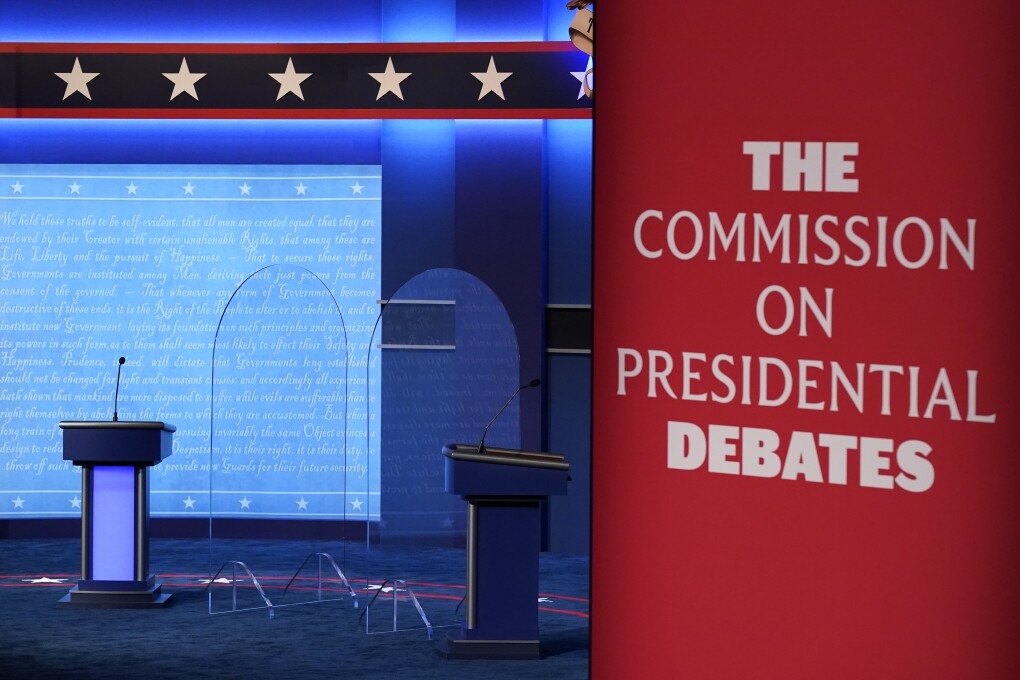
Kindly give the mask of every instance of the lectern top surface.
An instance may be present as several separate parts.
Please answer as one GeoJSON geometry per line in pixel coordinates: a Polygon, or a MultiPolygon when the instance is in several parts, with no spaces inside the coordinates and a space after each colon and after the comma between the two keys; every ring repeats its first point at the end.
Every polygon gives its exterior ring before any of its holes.
{"type": "Polygon", "coordinates": [[[58,426],[62,429],[153,429],[165,430],[171,432],[175,432],[176,428],[174,425],[160,421],[61,421],[58,426]]]}
{"type": "Polygon", "coordinates": [[[540,467],[561,470],[569,470],[569,465],[562,455],[543,452],[534,452],[512,449],[486,447],[479,453],[477,445],[450,444],[444,447],[444,454],[450,459],[486,463],[490,463],[528,467],[540,467]]]}

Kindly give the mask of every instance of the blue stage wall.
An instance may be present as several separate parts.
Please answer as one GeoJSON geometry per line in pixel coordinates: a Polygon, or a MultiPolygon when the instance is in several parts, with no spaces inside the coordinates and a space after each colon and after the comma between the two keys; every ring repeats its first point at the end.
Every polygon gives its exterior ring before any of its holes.
{"type": "MultiPolygon", "coordinates": [[[[545,357],[544,310],[548,303],[590,304],[590,120],[385,120],[36,120],[0,119],[0,163],[37,163],[377,164],[383,166],[383,298],[420,271],[438,267],[460,268],[473,273],[493,289],[507,307],[520,339],[522,382],[539,375],[548,379],[576,371],[547,370],[561,357],[545,357]]],[[[240,42],[247,43],[513,41],[564,40],[572,14],[559,3],[533,0],[502,9],[486,2],[442,0],[315,3],[305,0],[282,4],[266,1],[210,4],[191,1],[155,6],[96,0],[62,7],[0,1],[0,42],[240,42]]],[[[547,384],[547,395],[525,393],[521,406],[522,446],[535,449],[548,447],[548,424],[556,419],[559,442],[574,446],[567,456],[588,456],[586,408],[587,385],[557,391],[576,404],[558,409],[548,399],[554,386],[547,384]]],[[[586,512],[570,522],[586,540],[588,521],[586,512]]],[[[575,487],[588,485],[587,475],[575,478],[575,487]]]]}

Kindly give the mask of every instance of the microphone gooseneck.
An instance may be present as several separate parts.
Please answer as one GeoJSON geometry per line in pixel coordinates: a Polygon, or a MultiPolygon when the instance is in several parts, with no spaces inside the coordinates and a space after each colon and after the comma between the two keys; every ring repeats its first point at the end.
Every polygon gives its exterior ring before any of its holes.
{"type": "Polygon", "coordinates": [[[125,357],[121,356],[118,361],[118,371],[116,383],[113,417],[113,422],[118,422],[118,410],[119,390],[119,386],[121,374],[121,369],[126,360],[125,357]]]}
{"type": "Polygon", "coordinates": [[[477,451],[480,454],[484,453],[484,441],[489,428],[507,407],[524,389],[538,387],[541,383],[540,379],[535,378],[525,385],[521,385],[497,412],[493,418],[488,423],[483,431],[477,451]]]}

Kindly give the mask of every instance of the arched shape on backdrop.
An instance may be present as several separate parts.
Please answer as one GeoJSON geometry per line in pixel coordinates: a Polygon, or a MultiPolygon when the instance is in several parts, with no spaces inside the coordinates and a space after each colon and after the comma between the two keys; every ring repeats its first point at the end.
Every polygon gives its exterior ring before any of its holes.
{"type": "MultiPolygon", "coordinates": [[[[382,554],[382,564],[391,565],[390,548],[402,561],[389,576],[408,580],[463,579],[463,573],[437,574],[429,557],[439,551],[463,552],[466,526],[466,503],[445,491],[443,446],[452,443],[477,443],[488,423],[520,385],[520,361],[516,331],[500,299],[480,279],[457,269],[432,269],[407,280],[382,306],[369,347],[364,384],[354,384],[351,400],[351,447],[364,446],[372,473],[380,479],[380,493],[366,495],[370,516],[367,546],[370,558],[382,554]],[[377,395],[365,399],[367,423],[379,425],[363,428],[363,437],[353,415],[361,402],[356,391],[369,386],[378,381],[377,395]]],[[[487,431],[486,444],[515,448],[521,444],[519,402],[513,401],[487,431]]],[[[452,606],[449,612],[429,612],[436,626],[450,623],[454,615],[452,606]]],[[[439,601],[429,607],[443,607],[439,601]]]]}

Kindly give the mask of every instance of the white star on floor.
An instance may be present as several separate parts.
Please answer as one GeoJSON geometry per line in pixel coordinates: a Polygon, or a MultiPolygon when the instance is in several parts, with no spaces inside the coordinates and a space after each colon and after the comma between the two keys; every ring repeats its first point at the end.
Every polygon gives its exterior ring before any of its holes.
{"type": "Polygon", "coordinates": [[[72,508],[79,509],[81,508],[81,499],[76,495],[73,499],[69,499],[68,503],[70,503],[72,508]]]}
{"type": "Polygon", "coordinates": [[[184,504],[185,509],[195,509],[195,499],[191,499],[190,494],[187,498],[182,500],[184,504]]]}
{"type": "Polygon", "coordinates": [[[572,76],[578,80],[581,84],[577,98],[579,100],[585,96],[585,92],[584,83],[587,72],[591,70],[593,66],[593,59],[589,57],[585,70],[578,72],[570,72],[572,76]]]}
{"type": "Polygon", "coordinates": [[[47,577],[41,577],[34,579],[22,579],[22,582],[35,584],[42,583],[52,583],[56,584],[63,583],[69,580],[65,578],[61,578],[55,579],[47,577]]]}
{"type": "Polygon", "coordinates": [[[498,72],[494,63],[494,57],[490,56],[490,60],[488,66],[487,71],[483,73],[477,73],[473,72],[470,74],[480,81],[482,85],[478,100],[480,100],[489,93],[494,93],[505,101],[506,99],[503,92],[502,83],[513,74],[510,72],[498,72]]]}
{"type": "Polygon", "coordinates": [[[99,73],[86,73],[82,71],[79,60],[76,56],[71,72],[65,73],[55,73],[55,75],[65,81],[67,85],[63,98],[65,100],[74,93],[80,93],[91,101],[91,96],[88,87],[89,82],[99,75],[99,73]]]}
{"type": "Polygon", "coordinates": [[[251,500],[247,499],[246,495],[245,497],[238,501],[240,504],[242,509],[250,509],[251,500]]]}
{"type": "Polygon", "coordinates": [[[174,87],[170,99],[173,100],[180,94],[185,93],[191,96],[197,101],[199,99],[195,85],[197,81],[205,77],[206,73],[191,73],[187,64],[186,58],[182,58],[182,63],[178,73],[163,73],[164,76],[174,83],[174,87]]]}
{"type": "Polygon", "coordinates": [[[252,187],[245,181],[244,184],[238,187],[240,191],[242,196],[250,196],[252,187]]]}
{"type": "Polygon", "coordinates": [[[133,183],[133,180],[130,184],[125,186],[125,188],[129,195],[137,195],[137,190],[139,187],[133,183]]]}
{"type": "Polygon", "coordinates": [[[268,75],[281,84],[277,98],[278,102],[285,94],[292,93],[302,100],[305,100],[301,88],[301,83],[312,75],[312,73],[299,73],[295,72],[292,58],[289,57],[287,67],[283,73],[269,73],[268,75]]]}
{"type": "Polygon", "coordinates": [[[184,191],[185,195],[194,195],[194,191],[195,187],[189,182],[181,187],[184,191]]]}
{"type": "Polygon", "coordinates": [[[82,185],[79,185],[75,180],[71,185],[67,185],[70,190],[71,194],[76,194],[80,195],[80,190],[82,185]]]}
{"type": "Polygon", "coordinates": [[[402,100],[404,99],[401,89],[400,83],[411,75],[411,72],[401,73],[395,72],[392,57],[389,57],[385,70],[381,73],[370,73],[368,74],[380,84],[376,100],[381,99],[386,93],[392,93],[402,100]]]}
{"type": "Polygon", "coordinates": [[[350,186],[354,195],[363,195],[362,191],[364,187],[360,182],[356,181],[356,183],[350,186]]]}
{"type": "Polygon", "coordinates": [[[14,185],[10,185],[13,193],[18,194],[22,194],[22,190],[24,185],[17,181],[14,185]]]}
{"type": "Polygon", "coordinates": [[[362,507],[363,503],[360,499],[356,497],[352,502],[351,500],[352,509],[360,511],[362,507]]]}
{"type": "Polygon", "coordinates": [[[306,195],[307,186],[303,185],[303,181],[294,187],[296,194],[302,196],[306,195]]]}
{"type": "Polygon", "coordinates": [[[308,502],[302,497],[300,500],[296,501],[299,510],[307,510],[308,502]]]}
{"type": "Polygon", "coordinates": [[[20,495],[11,501],[16,509],[23,509],[24,507],[25,500],[20,497],[20,495]]]}

